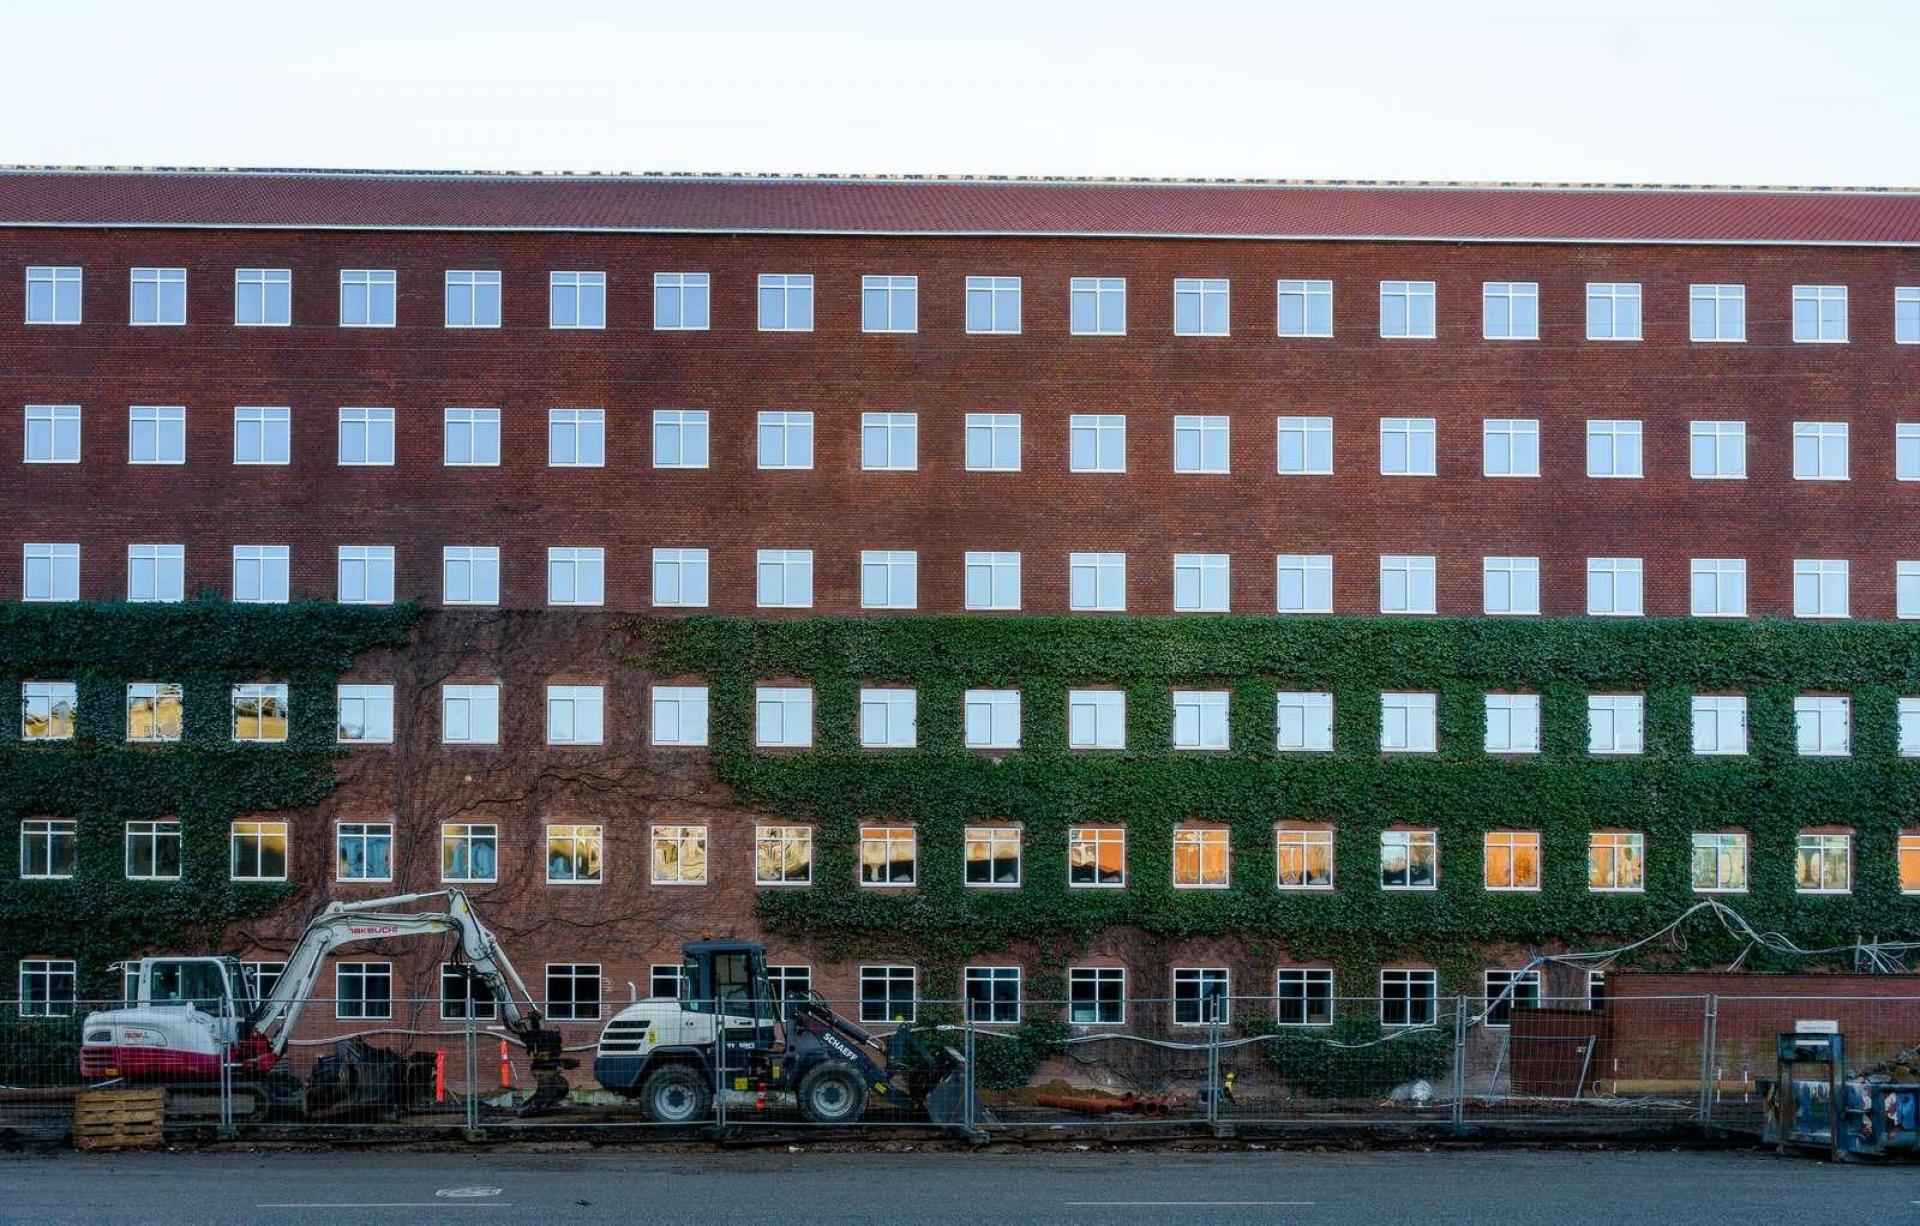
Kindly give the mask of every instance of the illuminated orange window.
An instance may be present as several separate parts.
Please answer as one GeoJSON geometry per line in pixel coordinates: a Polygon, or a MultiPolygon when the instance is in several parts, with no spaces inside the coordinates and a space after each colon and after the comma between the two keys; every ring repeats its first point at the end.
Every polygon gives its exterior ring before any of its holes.
{"type": "Polygon", "coordinates": [[[1084,888],[1124,888],[1126,881],[1126,857],[1125,832],[1123,828],[1071,827],[1068,832],[1069,886],[1084,888]]]}
{"type": "Polygon", "coordinates": [[[1230,839],[1228,830],[1180,829],[1174,832],[1173,855],[1173,885],[1184,888],[1226,888],[1229,884],[1230,862],[1230,839]]]}
{"type": "Polygon", "coordinates": [[[1540,889],[1540,836],[1538,832],[1499,831],[1484,835],[1484,864],[1483,877],[1485,888],[1492,891],[1535,890],[1540,889]]]}

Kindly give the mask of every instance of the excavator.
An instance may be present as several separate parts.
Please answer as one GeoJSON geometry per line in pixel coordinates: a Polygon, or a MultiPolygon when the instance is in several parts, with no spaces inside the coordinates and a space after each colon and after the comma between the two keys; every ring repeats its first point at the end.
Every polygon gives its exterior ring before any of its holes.
{"type": "Polygon", "coordinates": [[[79,1070],[88,1079],[166,1085],[171,1092],[170,1109],[194,1113],[217,1095],[225,1067],[234,1118],[298,1115],[324,1104],[368,1097],[368,1087],[383,1087],[388,1096],[404,1075],[396,1058],[355,1040],[345,1040],[317,1064],[312,1085],[302,1085],[283,1063],[288,1042],[329,954],[352,944],[403,937],[453,934],[459,942],[455,960],[472,982],[489,990],[506,1030],[528,1052],[536,1089],[520,1110],[521,1115],[544,1113],[566,1098],[569,1089],[559,1032],[546,1025],[525,984],[462,890],[448,889],[365,901],[328,903],[308,924],[271,991],[261,998],[249,969],[230,956],[151,956],[119,964],[130,984],[128,1007],[90,1013],[83,1023],[79,1070]],[[437,900],[439,905],[425,910],[395,910],[437,900]]]}

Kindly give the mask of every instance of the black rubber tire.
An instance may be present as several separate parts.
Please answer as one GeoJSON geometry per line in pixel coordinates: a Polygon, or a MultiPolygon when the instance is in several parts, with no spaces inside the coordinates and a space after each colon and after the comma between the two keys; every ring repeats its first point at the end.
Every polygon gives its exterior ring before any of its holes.
{"type": "Polygon", "coordinates": [[[801,1080],[798,1090],[799,1104],[804,1117],[812,1123],[846,1125],[856,1123],[863,1115],[867,1104],[868,1088],[864,1078],[852,1065],[841,1061],[827,1061],[808,1071],[801,1080]]]}
{"type": "Polygon", "coordinates": [[[641,1093],[646,1114],[656,1123],[682,1125],[706,1122],[711,1116],[712,1090],[703,1072],[689,1065],[677,1064],[664,1067],[650,1074],[641,1093]]]}

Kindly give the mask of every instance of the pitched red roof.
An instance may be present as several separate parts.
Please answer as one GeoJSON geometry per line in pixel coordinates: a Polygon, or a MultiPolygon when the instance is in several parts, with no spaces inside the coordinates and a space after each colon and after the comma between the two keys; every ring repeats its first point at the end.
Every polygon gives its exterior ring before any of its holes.
{"type": "Polygon", "coordinates": [[[323,171],[139,171],[0,168],[0,226],[68,225],[1046,235],[1188,236],[1273,238],[1706,242],[1920,245],[1920,191],[1873,189],[1722,189],[1077,180],[471,174],[323,171]]]}

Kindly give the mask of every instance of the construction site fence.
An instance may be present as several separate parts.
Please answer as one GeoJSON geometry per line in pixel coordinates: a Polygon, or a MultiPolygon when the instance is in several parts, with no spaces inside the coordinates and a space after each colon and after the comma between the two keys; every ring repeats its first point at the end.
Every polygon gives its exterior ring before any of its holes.
{"type": "MultiPolygon", "coordinates": [[[[1758,1135],[1777,1036],[1814,1019],[1847,1035],[1848,1067],[1920,1062],[1920,991],[1904,997],[1682,996],[1525,1001],[1486,996],[1154,999],[822,1001],[872,1036],[876,1064],[895,1057],[894,1076],[867,1098],[857,1128],[951,1128],[975,1137],[1010,1131],[1168,1128],[1318,1132],[1345,1128],[1480,1127],[1544,1137],[1697,1128],[1758,1135]]],[[[628,1094],[606,1088],[595,1075],[603,1030],[623,1006],[563,1008],[546,1023],[561,1035],[570,1093],[549,1111],[525,1113],[535,1084],[527,1053],[487,1006],[474,1011],[433,999],[370,1001],[307,1000],[269,1073],[243,1062],[244,1045],[177,1058],[167,1072],[152,1068],[166,1018],[157,1012],[115,1049],[81,1060],[87,1014],[121,1007],[120,1001],[0,1001],[0,1138],[58,1139],[70,1131],[77,1093],[165,1085],[169,1136],[529,1135],[542,1130],[645,1134],[817,1128],[779,1071],[748,1060],[746,1048],[771,1042],[780,1002],[689,1002],[661,1013],[694,1031],[693,1018],[727,1018],[728,1056],[703,1068],[700,1085],[681,1094],[682,1117],[663,1123],[649,1113],[646,1076],[628,1094]]],[[[214,1015],[214,1027],[231,1033],[244,1023],[214,1015]]]]}

